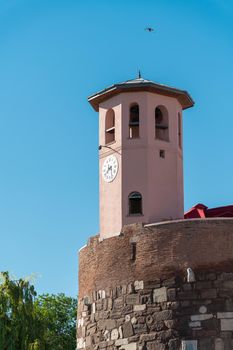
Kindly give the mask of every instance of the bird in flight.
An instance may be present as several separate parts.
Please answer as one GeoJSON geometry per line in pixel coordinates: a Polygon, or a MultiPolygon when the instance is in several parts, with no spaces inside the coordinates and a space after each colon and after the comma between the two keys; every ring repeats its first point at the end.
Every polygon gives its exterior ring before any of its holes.
{"type": "Polygon", "coordinates": [[[149,32],[153,32],[155,30],[151,27],[148,27],[144,29],[149,32]]]}

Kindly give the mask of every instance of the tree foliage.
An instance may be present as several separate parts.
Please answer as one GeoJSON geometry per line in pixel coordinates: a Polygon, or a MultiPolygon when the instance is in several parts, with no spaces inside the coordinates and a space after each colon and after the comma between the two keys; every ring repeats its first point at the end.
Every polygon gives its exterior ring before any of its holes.
{"type": "Polygon", "coordinates": [[[43,324],[45,328],[44,333],[44,340],[46,344],[46,349],[53,350],[53,349],[60,350],[66,349],[69,350],[74,350],[76,345],[76,317],[77,301],[70,297],[66,297],[63,293],[56,295],[52,295],[46,294],[38,297],[35,302],[35,311],[40,320],[44,320],[43,324]]]}
{"type": "Polygon", "coordinates": [[[75,328],[77,302],[74,298],[66,297],[64,294],[52,295],[45,294],[37,297],[34,287],[30,282],[23,279],[15,280],[10,278],[8,272],[1,273],[2,279],[0,283],[0,350],[71,350],[75,349],[75,328]]]}

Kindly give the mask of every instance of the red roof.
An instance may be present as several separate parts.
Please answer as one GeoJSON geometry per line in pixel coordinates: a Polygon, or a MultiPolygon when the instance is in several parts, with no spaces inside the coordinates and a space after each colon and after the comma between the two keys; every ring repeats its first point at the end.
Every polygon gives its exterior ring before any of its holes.
{"type": "Polygon", "coordinates": [[[214,208],[210,208],[210,209],[204,205],[199,203],[200,204],[198,204],[194,206],[185,213],[184,216],[185,219],[199,218],[218,217],[233,217],[233,205],[218,207],[214,208]]]}

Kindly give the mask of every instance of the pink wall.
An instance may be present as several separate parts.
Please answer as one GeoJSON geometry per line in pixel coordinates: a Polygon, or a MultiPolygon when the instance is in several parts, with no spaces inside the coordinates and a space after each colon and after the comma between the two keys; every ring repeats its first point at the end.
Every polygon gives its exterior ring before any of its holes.
{"type": "Polygon", "coordinates": [[[114,108],[116,119],[116,142],[110,146],[118,151],[121,155],[103,148],[100,152],[100,234],[101,238],[107,238],[119,234],[123,225],[137,222],[150,223],[171,219],[183,218],[183,168],[182,151],[178,145],[178,113],[182,114],[182,109],[178,101],[174,98],[148,92],[126,92],[118,95],[106,101],[100,105],[100,144],[105,144],[105,117],[106,111],[110,108],[114,108]],[[157,140],[155,139],[154,116],[154,110],[158,105],[163,105],[167,108],[169,116],[169,142],[157,140]],[[119,162],[119,170],[116,179],[110,183],[103,182],[101,171],[103,162],[107,155],[114,153],[117,157],[119,162]],[[129,107],[134,102],[138,103],[140,108],[140,139],[129,139],[128,123],[129,121],[129,107]],[[133,191],[137,191],[141,193],[143,197],[143,216],[128,216],[128,195],[133,191]],[[159,150],[165,150],[165,159],[159,157],[159,150]]]}

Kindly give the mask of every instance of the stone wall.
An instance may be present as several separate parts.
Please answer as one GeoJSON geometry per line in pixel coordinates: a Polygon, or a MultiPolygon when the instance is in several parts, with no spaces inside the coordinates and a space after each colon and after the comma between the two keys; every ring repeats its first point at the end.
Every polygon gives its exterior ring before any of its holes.
{"type": "Polygon", "coordinates": [[[78,310],[77,349],[130,350],[177,350],[181,349],[194,350],[228,350],[233,349],[233,273],[198,272],[195,283],[188,283],[178,276],[163,281],[157,280],[144,282],[140,281],[102,290],[95,290],[89,295],[79,300],[78,310]]]}
{"type": "Polygon", "coordinates": [[[87,246],[80,251],[79,280],[79,294],[77,340],[77,349],[98,350],[226,350],[233,349],[233,219],[212,219],[210,220],[188,220],[152,226],[133,225],[125,227],[121,236],[110,238],[100,242],[98,236],[90,239],[87,246]],[[192,283],[187,282],[186,267],[190,267],[194,270],[196,281],[192,283]]]}

